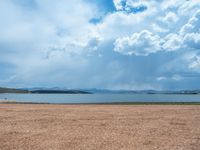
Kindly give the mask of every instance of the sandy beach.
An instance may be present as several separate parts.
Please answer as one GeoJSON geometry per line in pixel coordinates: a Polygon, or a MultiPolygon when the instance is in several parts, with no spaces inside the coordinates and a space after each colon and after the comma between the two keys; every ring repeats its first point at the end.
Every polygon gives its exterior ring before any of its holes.
{"type": "Polygon", "coordinates": [[[200,150],[200,106],[196,105],[131,105],[63,105],[17,104],[0,104],[0,149],[3,150],[32,150],[51,149],[55,150],[59,149],[80,150],[114,150],[118,149],[123,150],[149,150],[153,149],[166,150],[200,150]]]}

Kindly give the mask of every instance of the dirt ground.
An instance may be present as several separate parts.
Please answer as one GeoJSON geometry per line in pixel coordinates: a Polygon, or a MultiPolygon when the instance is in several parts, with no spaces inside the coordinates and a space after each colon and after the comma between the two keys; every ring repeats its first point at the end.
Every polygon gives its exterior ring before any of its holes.
{"type": "Polygon", "coordinates": [[[11,150],[15,149],[19,150],[55,150],[59,149],[72,150],[152,150],[156,149],[163,150],[200,150],[200,106],[174,105],[64,105],[12,104],[0,104],[0,150],[11,150]]]}

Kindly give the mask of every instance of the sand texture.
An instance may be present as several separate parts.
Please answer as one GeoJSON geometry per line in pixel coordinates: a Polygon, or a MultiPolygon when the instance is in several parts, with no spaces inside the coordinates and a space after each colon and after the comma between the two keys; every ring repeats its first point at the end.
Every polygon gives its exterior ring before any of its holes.
{"type": "Polygon", "coordinates": [[[200,106],[178,105],[65,105],[13,104],[0,104],[0,150],[55,150],[59,149],[64,150],[152,150],[156,149],[161,150],[200,150],[200,106]]]}

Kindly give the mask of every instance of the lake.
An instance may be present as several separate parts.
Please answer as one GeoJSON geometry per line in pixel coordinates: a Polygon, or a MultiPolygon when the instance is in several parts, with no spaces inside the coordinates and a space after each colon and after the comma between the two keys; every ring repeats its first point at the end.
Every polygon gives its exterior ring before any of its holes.
{"type": "Polygon", "coordinates": [[[116,93],[118,94],[112,94],[108,93],[110,94],[0,94],[0,99],[17,100],[15,101],[22,102],[30,102],[51,103],[64,103],[68,104],[73,103],[103,103],[122,102],[200,102],[200,95],[198,94],[191,95],[175,94],[129,94],[131,93],[122,94],[116,93]]]}

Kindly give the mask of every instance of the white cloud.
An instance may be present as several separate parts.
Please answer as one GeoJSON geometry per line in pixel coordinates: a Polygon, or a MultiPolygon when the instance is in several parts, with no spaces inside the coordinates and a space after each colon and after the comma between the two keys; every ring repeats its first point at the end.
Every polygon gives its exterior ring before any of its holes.
{"type": "Polygon", "coordinates": [[[183,77],[179,75],[175,74],[176,75],[173,75],[171,79],[177,81],[179,81],[183,79],[183,77]]]}
{"type": "Polygon", "coordinates": [[[200,6],[200,0],[187,0],[183,1],[181,0],[178,0],[174,1],[175,6],[176,5],[176,1],[178,1],[179,6],[177,11],[178,13],[179,14],[184,16],[185,17],[189,15],[193,15],[199,8],[200,6]],[[189,14],[188,13],[189,11],[189,14]]]}
{"type": "Polygon", "coordinates": [[[97,30],[102,37],[107,40],[114,39],[123,36],[127,36],[134,32],[135,31],[142,29],[142,28],[147,25],[143,24],[143,21],[149,14],[145,12],[146,13],[138,14],[127,14],[123,12],[116,12],[112,14],[110,14],[107,16],[105,18],[103,22],[97,25],[97,30]],[[140,23],[140,27],[139,25],[140,23]]]}
{"type": "Polygon", "coordinates": [[[165,49],[167,51],[172,51],[180,49],[182,46],[182,40],[181,36],[178,35],[173,33],[171,33],[167,35],[164,39],[165,42],[164,43],[162,46],[164,50],[165,49]]]}
{"type": "Polygon", "coordinates": [[[124,7],[122,4],[123,2],[126,3],[126,0],[113,0],[113,2],[115,6],[116,9],[119,10],[123,10],[123,6],[124,7]]]}
{"type": "Polygon", "coordinates": [[[147,9],[154,9],[152,8],[156,5],[156,1],[152,0],[153,1],[145,0],[113,0],[113,2],[115,6],[116,10],[120,11],[124,11],[132,13],[136,13],[144,11],[147,9]]]}
{"type": "Polygon", "coordinates": [[[154,53],[161,50],[161,47],[160,42],[161,44],[160,38],[158,35],[154,35],[154,34],[148,31],[144,30],[139,33],[134,33],[131,37],[127,37],[119,38],[115,41],[114,45],[115,45],[114,51],[119,52],[126,55],[133,55],[133,54],[137,56],[140,55],[144,56],[148,55],[152,53],[154,53]]]}
{"type": "Polygon", "coordinates": [[[169,30],[161,27],[158,25],[154,23],[151,25],[153,31],[157,33],[162,32],[168,32],[169,30]]]}
{"type": "Polygon", "coordinates": [[[159,81],[166,80],[167,78],[163,76],[159,76],[161,77],[157,77],[156,80],[159,81]]]}
{"type": "Polygon", "coordinates": [[[196,11],[194,15],[190,18],[188,22],[184,25],[183,26],[180,30],[180,34],[183,35],[187,34],[188,33],[200,33],[200,22],[199,24],[200,20],[200,9],[197,11],[196,11]]]}
{"type": "Polygon", "coordinates": [[[37,7],[30,11],[17,3],[17,4],[10,0],[6,1],[0,1],[0,6],[1,12],[0,19],[4,21],[0,24],[0,33],[1,35],[0,40],[8,43],[18,43],[16,44],[23,43],[35,43],[40,47],[45,47],[51,44],[60,42],[65,43],[72,40],[81,41],[85,40],[90,32],[90,28],[92,28],[88,21],[92,18],[94,13],[96,9],[91,6],[87,3],[81,0],[76,0],[67,4],[68,5],[62,5],[67,2],[63,0],[58,2],[54,1],[48,2],[50,1],[41,1],[35,0],[37,7]]]}
{"type": "Polygon", "coordinates": [[[190,62],[191,60],[191,62],[188,67],[190,68],[188,69],[191,69],[197,72],[200,72],[200,56],[197,55],[195,56],[192,58],[191,58],[190,62]]]}
{"type": "Polygon", "coordinates": [[[162,22],[169,24],[167,25],[172,25],[172,24],[177,22],[179,19],[176,14],[172,12],[168,12],[164,18],[163,17],[162,22]]]}
{"type": "Polygon", "coordinates": [[[192,48],[195,49],[200,50],[200,33],[189,33],[185,35],[184,38],[184,43],[188,48],[192,48]]]}
{"type": "Polygon", "coordinates": [[[156,78],[157,81],[166,81],[164,82],[172,80],[177,81],[179,81],[183,79],[183,77],[177,74],[175,74],[169,77],[163,76],[161,76],[156,78]]]}
{"type": "Polygon", "coordinates": [[[161,8],[165,10],[166,12],[166,10],[175,8],[176,9],[180,8],[183,4],[187,2],[188,1],[178,0],[166,0],[168,1],[163,0],[161,4],[161,8]]]}

